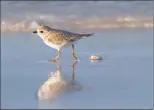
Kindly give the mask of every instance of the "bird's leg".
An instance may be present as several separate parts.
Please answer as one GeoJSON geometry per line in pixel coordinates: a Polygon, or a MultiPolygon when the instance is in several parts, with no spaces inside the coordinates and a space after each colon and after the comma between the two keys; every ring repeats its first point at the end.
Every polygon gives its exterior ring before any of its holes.
{"type": "Polygon", "coordinates": [[[54,63],[57,67],[60,72],[62,68],[60,65],[56,60],[54,63]]]}
{"type": "Polygon", "coordinates": [[[54,63],[55,63],[57,59],[61,56],[61,52],[62,51],[58,50],[58,55],[51,61],[54,63]]]}
{"type": "Polygon", "coordinates": [[[72,56],[77,60],[78,59],[75,54],[74,47],[73,43],[72,46],[72,56]]]}
{"type": "Polygon", "coordinates": [[[73,63],[72,66],[72,73],[73,71],[72,76],[72,80],[75,80],[75,74],[74,70],[77,63],[77,61],[73,63]]]}

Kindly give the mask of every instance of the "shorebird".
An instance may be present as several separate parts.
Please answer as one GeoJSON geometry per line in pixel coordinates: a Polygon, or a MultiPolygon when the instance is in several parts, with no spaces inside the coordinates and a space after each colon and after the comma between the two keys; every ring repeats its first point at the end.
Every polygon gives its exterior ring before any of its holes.
{"type": "Polygon", "coordinates": [[[55,49],[58,51],[58,55],[52,60],[50,60],[54,62],[61,56],[61,52],[60,50],[65,47],[72,46],[72,55],[77,61],[78,59],[75,54],[75,49],[74,44],[79,40],[83,38],[86,38],[94,34],[95,33],[89,34],[82,34],[70,32],[62,30],[54,29],[48,26],[39,26],[36,31],[33,31],[33,33],[37,33],[42,39],[46,45],[55,49]]]}

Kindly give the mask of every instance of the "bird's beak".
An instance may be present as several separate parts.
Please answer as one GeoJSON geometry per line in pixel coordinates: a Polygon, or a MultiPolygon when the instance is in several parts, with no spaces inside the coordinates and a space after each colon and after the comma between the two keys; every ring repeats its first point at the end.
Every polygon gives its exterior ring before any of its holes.
{"type": "Polygon", "coordinates": [[[33,33],[37,33],[37,31],[33,31],[33,33]]]}

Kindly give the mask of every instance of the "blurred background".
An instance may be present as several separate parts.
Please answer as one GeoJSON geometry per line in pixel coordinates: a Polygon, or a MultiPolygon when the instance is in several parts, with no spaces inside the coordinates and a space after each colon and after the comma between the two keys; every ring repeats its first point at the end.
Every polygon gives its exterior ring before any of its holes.
{"type": "Polygon", "coordinates": [[[66,29],[74,31],[78,31],[77,30],[85,32],[86,31],[101,31],[105,29],[126,28],[152,28],[153,26],[153,8],[152,1],[62,1],[58,2],[54,1],[20,1],[2,1],[1,4],[1,28],[2,32],[6,32],[10,31],[13,32],[26,31],[30,31],[38,25],[47,24],[53,27],[57,28],[66,29]]]}

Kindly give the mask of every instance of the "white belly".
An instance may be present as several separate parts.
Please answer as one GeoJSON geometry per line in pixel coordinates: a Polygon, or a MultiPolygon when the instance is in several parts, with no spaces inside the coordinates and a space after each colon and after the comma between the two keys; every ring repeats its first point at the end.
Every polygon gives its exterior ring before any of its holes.
{"type": "Polygon", "coordinates": [[[50,42],[46,41],[43,42],[50,47],[55,48],[53,49],[60,50],[62,48],[70,46],[73,44],[77,43],[75,42],[65,43],[59,44],[61,45],[56,45],[50,42]]]}

